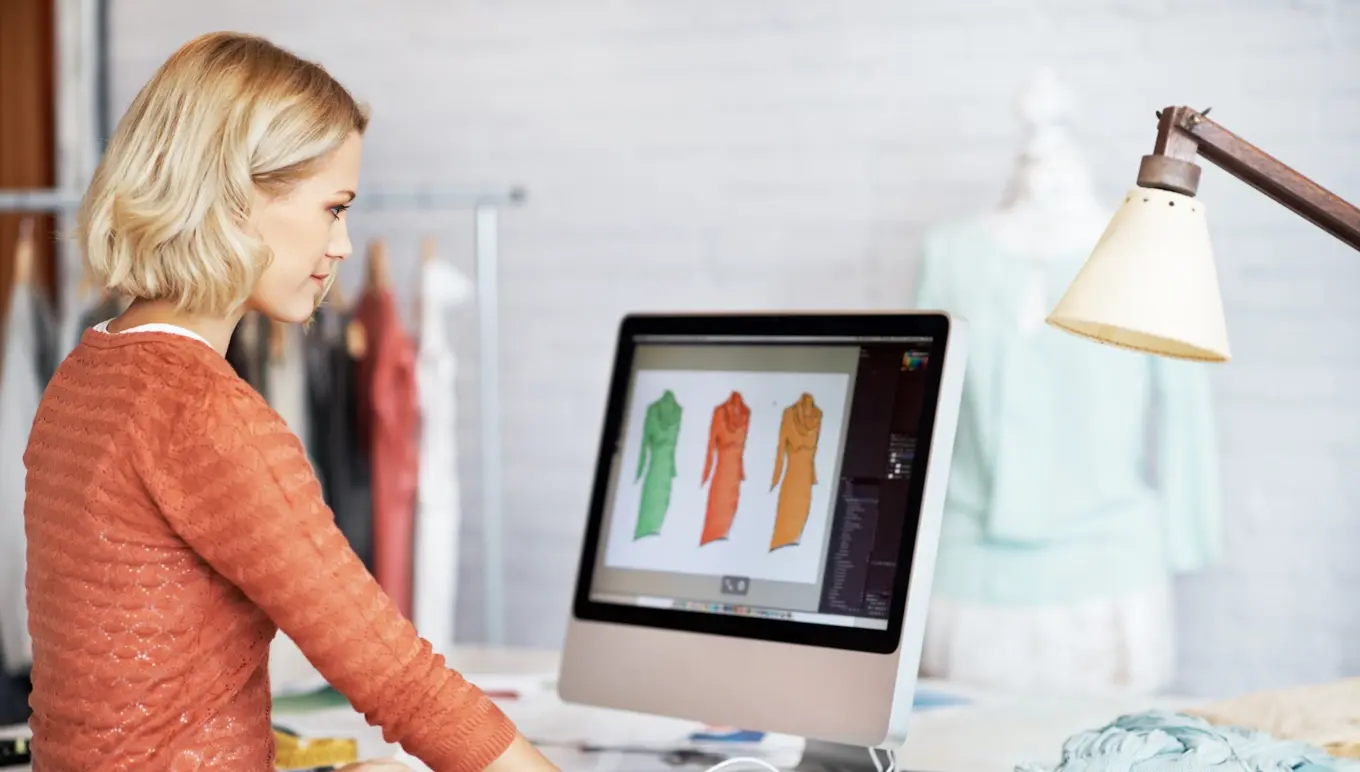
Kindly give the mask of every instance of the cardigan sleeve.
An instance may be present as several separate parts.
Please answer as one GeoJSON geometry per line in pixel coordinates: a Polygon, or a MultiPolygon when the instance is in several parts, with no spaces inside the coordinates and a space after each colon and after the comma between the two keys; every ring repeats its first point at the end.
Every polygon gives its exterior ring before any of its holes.
{"type": "Polygon", "coordinates": [[[239,588],[288,634],[322,675],[391,742],[397,742],[437,772],[470,772],[483,769],[501,755],[517,734],[513,723],[476,687],[450,668],[418,633],[364,567],[336,525],[299,440],[265,403],[243,385],[225,389],[214,383],[215,390],[184,401],[194,403],[157,423],[165,440],[146,444],[164,449],[161,457],[146,453],[141,472],[170,526],[215,570],[239,588]]]}

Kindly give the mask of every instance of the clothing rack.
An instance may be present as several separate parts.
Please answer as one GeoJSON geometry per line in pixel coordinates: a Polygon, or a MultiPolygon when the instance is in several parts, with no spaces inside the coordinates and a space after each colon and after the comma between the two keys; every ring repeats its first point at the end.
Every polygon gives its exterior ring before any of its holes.
{"type": "Polygon", "coordinates": [[[475,277],[477,289],[476,302],[478,321],[480,425],[481,431],[482,543],[486,568],[484,572],[484,599],[487,643],[492,646],[503,646],[505,637],[502,481],[500,420],[498,270],[499,264],[499,209],[522,205],[527,199],[527,191],[519,186],[498,190],[455,189],[431,187],[391,188],[378,187],[363,189],[358,200],[357,209],[370,211],[445,212],[472,210],[474,214],[475,277]]]}
{"type": "Polygon", "coordinates": [[[42,214],[62,214],[74,212],[79,206],[81,195],[57,189],[8,189],[0,191],[0,213],[11,212],[42,214]]]}
{"type": "MultiPolygon", "coordinates": [[[[485,563],[484,592],[487,644],[503,646],[505,633],[503,530],[499,362],[500,349],[498,308],[499,212],[504,208],[521,205],[527,200],[527,191],[520,185],[504,189],[471,189],[428,186],[392,187],[364,188],[359,198],[360,208],[369,211],[446,212],[471,210],[474,214],[474,237],[477,295],[481,444],[482,543],[485,563]]],[[[58,189],[0,190],[0,212],[22,212],[68,214],[78,209],[81,193],[58,189]]]]}
{"type": "MultiPolygon", "coordinates": [[[[517,186],[502,190],[486,191],[475,189],[458,189],[418,186],[417,187],[365,188],[360,197],[361,208],[376,211],[404,210],[411,211],[428,211],[491,208],[495,209],[523,204],[527,199],[527,191],[522,187],[517,186]]],[[[53,189],[0,189],[0,212],[59,213],[73,212],[80,206],[81,192],[53,189]]]]}

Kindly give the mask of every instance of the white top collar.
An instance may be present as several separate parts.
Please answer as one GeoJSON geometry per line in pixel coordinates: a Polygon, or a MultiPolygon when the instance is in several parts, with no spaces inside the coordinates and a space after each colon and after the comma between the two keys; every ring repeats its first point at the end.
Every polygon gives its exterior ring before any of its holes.
{"type": "MultiPolygon", "coordinates": [[[[158,332],[176,334],[198,340],[206,345],[210,345],[207,340],[200,335],[188,329],[175,325],[163,323],[148,323],[124,330],[117,334],[122,334],[138,332],[158,332]]],[[[93,327],[94,331],[111,334],[107,328],[112,319],[98,323],[93,327]]]]}

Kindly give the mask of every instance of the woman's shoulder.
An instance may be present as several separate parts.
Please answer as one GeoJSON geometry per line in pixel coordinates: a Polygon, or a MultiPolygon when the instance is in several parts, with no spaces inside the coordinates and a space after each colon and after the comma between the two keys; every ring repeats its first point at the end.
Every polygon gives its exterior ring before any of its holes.
{"type": "MultiPolygon", "coordinates": [[[[174,460],[177,470],[198,469],[207,475],[219,474],[223,463],[236,467],[248,466],[276,477],[280,470],[303,466],[310,470],[301,442],[261,394],[221,360],[217,352],[207,349],[218,361],[205,366],[165,367],[159,382],[149,388],[135,419],[140,436],[136,445],[141,449],[143,469],[162,469],[161,460],[174,460]]],[[[200,476],[187,473],[186,480],[200,476]]]]}
{"type": "Polygon", "coordinates": [[[110,333],[91,328],[85,331],[78,345],[62,365],[91,379],[116,380],[109,377],[120,371],[130,374],[141,374],[148,384],[161,383],[168,387],[212,383],[235,377],[235,372],[223,356],[202,340],[178,333],[158,331],[141,331],[110,333]]]}
{"type": "Polygon", "coordinates": [[[233,372],[205,379],[189,375],[176,376],[177,382],[164,385],[158,395],[156,408],[144,412],[162,417],[160,429],[167,437],[196,444],[227,445],[258,440],[288,429],[282,419],[257,390],[233,372]]]}
{"type": "Polygon", "coordinates": [[[237,374],[220,354],[203,342],[171,333],[123,333],[118,335],[88,331],[57,377],[84,394],[123,404],[134,414],[126,416],[142,424],[143,428],[166,436],[201,431],[222,417],[268,422],[273,412],[260,394],[237,374]]]}

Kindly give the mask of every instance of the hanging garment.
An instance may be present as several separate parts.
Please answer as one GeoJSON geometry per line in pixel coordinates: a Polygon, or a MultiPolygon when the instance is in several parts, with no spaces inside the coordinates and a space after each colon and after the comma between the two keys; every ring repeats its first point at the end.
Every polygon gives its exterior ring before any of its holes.
{"type": "MultiPolygon", "coordinates": [[[[260,318],[260,327],[270,330],[265,339],[270,340],[264,359],[266,401],[284,421],[287,426],[305,445],[310,433],[310,414],[308,400],[307,364],[304,355],[303,329],[300,325],[282,324],[260,318]]],[[[278,696],[296,695],[314,692],[327,686],[327,680],[310,662],[294,640],[281,630],[276,633],[270,648],[269,663],[271,694],[278,696]]]]}
{"type": "Polygon", "coordinates": [[[450,310],[473,296],[473,283],[450,263],[431,257],[422,261],[418,293],[420,313],[416,369],[420,416],[419,479],[417,489],[413,592],[413,619],[419,632],[443,653],[454,644],[458,568],[460,564],[461,496],[457,449],[457,356],[446,327],[450,310]]]}
{"type": "Polygon", "coordinates": [[[270,340],[269,321],[256,312],[247,312],[234,330],[225,355],[226,359],[241,378],[253,387],[262,395],[268,394],[268,383],[270,340]]]}
{"type": "Polygon", "coordinates": [[[670,389],[647,407],[635,482],[642,481],[643,486],[634,539],[659,534],[669,506],[673,481],[677,474],[675,455],[683,410],[670,389]]]}
{"type": "Polygon", "coordinates": [[[31,682],[27,675],[4,677],[8,669],[0,668],[0,726],[26,725],[33,713],[28,699],[31,692],[31,682]]]}
{"type": "Polygon", "coordinates": [[[822,413],[809,393],[803,393],[797,402],[783,410],[771,489],[780,486],[775,523],[770,544],[770,551],[799,543],[807,520],[811,503],[812,489],[817,483],[815,456],[821,428],[822,413]],[[780,485],[781,473],[784,479],[780,485]]]}
{"type": "MultiPolygon", "coordinates": [[[[952,461],[933,588],[941,608],[967,606],[970,618],[996,611],[994,626],[1023,639],[1041,639],[1055,606],[1102,602],[1135,604],[1164,584],[1171,573],[1199,570],[1215,562],[1221,551],[1221,514],[1213,408],[1207,373],[1198,365],[1097,345],[1043,326],[1028,332],[1018,322],[1024,289],[1037,271],[1047,297],[1058,298],[1085,262],[1085,252],[1036,256],[1017,254],[1001,246],[983,220],[942,225],[926,238],[917,292],[917,307],[956,312],[971,322],[969,362],[952,461]],[[1020,615],[1035,629],[1025,634],[1016,630],[1020,615]],[[1026,613],[1002,612],[1009,606],[1026,613]]],[[[1166,655],[1149,642],[1169,640],[1170,613],[1141,630],[1128,630],[1111,645],[1144,648],[1130,657],[1155,663],[1166,655]]],[[[1127,618],[1151,618],[1132,604],[1122,614],[1127,618]]],[[[984,624],[971,624],[977,635],[994,638],[984,624]]],[[[1092,685],[1103,678],[1092,670],[1092,685]]],[[[1067,677],[1053,673],[1055,685],[1067,677]]]]}
{"type": "Polygon", "coordinates": [[[266,400],[279,414],[298,437],[305,443],[310,435],[310,415],[307,402],[308,387],[306,361],[304,351],[304,331],[301,325],[269,323],[274,335],[278,337],[278,350],[270,350],[266,358],[266,400]]]}
{"type": "Polygon", "coordinates": [[[44,294],[37,292],[30,292],[32,319],[33,349],[40,384],[45,387],[54,374],[64,354],[61,349],[59,336],[61,331],[57,315],[53,307],[44,294]]]}
{"type": "Polygon", "coordinates": [[[741,482],[745,480],[743,456],[751,412],[739,392],[733,391],[728,400],[714,409],[701,483],[709,483],[711,472],[712,478],[700,545],[727,538],[739,504],[741,482]]]}
{"type": "Polygon", "coordinates": [[[358,426],[360,410],[357,394],[358,368],[345,337],[353,316],[325,305],[316,312],[313,324],[307,332],[305,349],[308,371],[309,451],[323,489],[323,495],[335,516],[336,524],[360,559],[371,572],[373,568],[372,542],[373,530],[370,449],[360,441],[358,426]]]}
{"type": "Polygon", "coordinates": [[[405,615],[412,614],[412,559],[415,505],[419,472],[418,438],[420,417],[414,346],[401,323],[393,294],[384,288],[368,288],[358,302],[354,316],[364,327],[367,344],[360,375],[364,400],[360,414],[369,436],[373,473],[374,575],[405,615]]]}
{"type": "Polygon", "coordinates": [[[40,313],[36,294],[28,284],[14,287],[4,329],[4,349],[0,372],[0,640],[5,668],[10,676],[24,672],[32,665],[31,640],[29,636],[25,585],[26,539],[24,520],[26,477],[23,454],[45,385],[41,350],[43,337],[37,328],[40,313]]]}
{"type": "MultiPolygon", "coordinates": [[[[58,365],[78,344],[80,336],[87,327],[83,324],[86,316],[98,303],[98,298],[79,295],[69,298],[60,298],[57,304],[63,311],[57,315],[53,341],[55,356],[58,365]]],[[[104,318],[111,318],[117,315],[116,313],[104,318]]]]}

